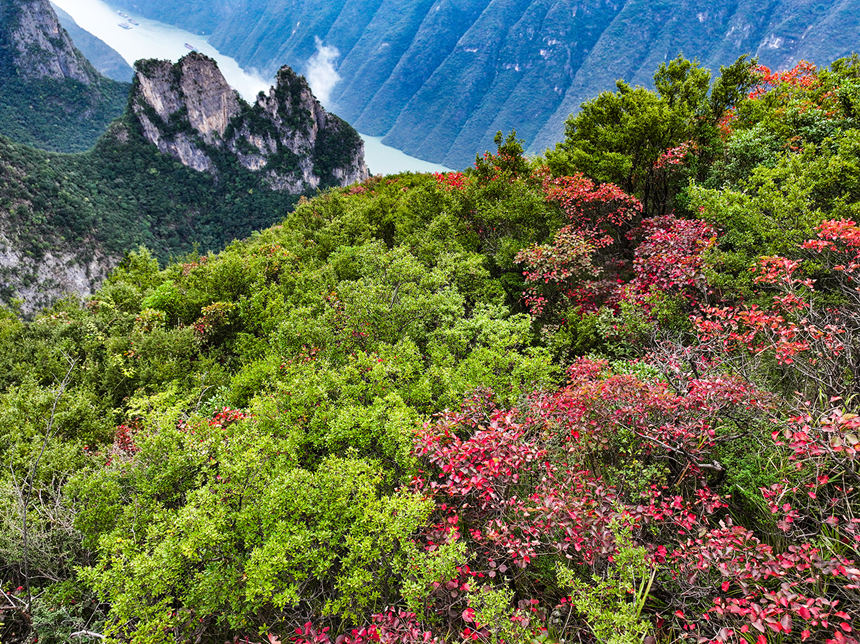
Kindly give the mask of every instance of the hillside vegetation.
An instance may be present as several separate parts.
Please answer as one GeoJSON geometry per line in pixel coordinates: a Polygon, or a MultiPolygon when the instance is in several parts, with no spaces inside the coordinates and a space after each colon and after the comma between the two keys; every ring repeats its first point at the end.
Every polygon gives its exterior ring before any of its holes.
{"type": "MultiPolygon", "coordinates": [[[[27,263],[3,262],[0,302],[10,306],[41,276],[36,271],[45,256],[67,255],[71,262],[85,265],[95,258],[98,265],[114,266],[128,250],[144,244],[162,263],[196,250],[219,249],[231,241],[278,221],[297,202],[297,195],[274,192],[261,185],[260,177],[227,158],[222,160],[229,171],[217,176],[195,171],[162,154],[143,137],[139,124],[127,115],[116,122],[89,152],[71,155],[43,152],[0,137],[0,223],[4,232],[4,249],[27,258],[27,263]]],[[[37,304],[55,300],[59,293],[43,283],[42,292],[26,299],[25,309],[29,314],[37,304]]]]}
{"type": "Polygon", "coordinates": [[[617,79],[650,86],[653,69],[680,53],[696,57],[712,71],[751,51],[772,68],[789,67],[802,58],[822,65],[856,50],[860,31],[860,0],[793,0],[712,2],[708,0],[476,0],[468,2],[441,0],[235,0],[230,2],[206,0],[115,0],[118,6],[210,36],[210,43],[245,66],[271,74],[284,63],[305,73],[321,44],[340,53],[331,61],[341,78],[331,91],[330,107],[358,129],[412,155],[458,169],[469,165],[476,150],[487,149],[496,131],[516,128],[530,152],[541,153],[561,137],[563,120],[584,101],[613,86],[617,79]]]}
{"type": "Polygon", "coordinates": [[[191,254],[161,270],[150,251],[132,252],[86,304],[64,301],[27,323],[7,311],[0,322],[0,640],[65,642],[93,636],[108,642],[475,642],[782,642],[855,643],[860,616],[860,472],[860,409],[860,58],[853,56],[820,70],[806,63],[779,73],[742,58],[715,77],[682,57],[658,67],[652,91],[623,84],[587,103],[567,121],[565,137],[545,158],[529,161],[513,132],[464,173],[378,177],[301,202],[280,223],[216,254],[191,254]]]}
{"type": "Polygon", "coordinates": [[[89,149],[104,132],[110,122],[121,115],[127,103],[129,84],[115,81],[100,74],[75,47],[66,31],[62,28],[48,0],[0,0],[0,134],[22,143],[57,152],[79,152],[89,149]]]}

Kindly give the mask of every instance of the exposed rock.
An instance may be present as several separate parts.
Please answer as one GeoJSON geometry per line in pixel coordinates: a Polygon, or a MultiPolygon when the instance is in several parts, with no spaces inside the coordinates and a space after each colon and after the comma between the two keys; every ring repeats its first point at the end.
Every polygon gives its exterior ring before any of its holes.
{"type": "Polygon", "coordinates": [[[97,81],[99,75],[89,62],[77,51],[68,35],[61,25],[48,0],[0,0],[0,17],[6,24],[5,35],[7,48],[11,54],[13,64],[19,77],[32,80],[48,78],[56,80],[70,79],[88,85],[97,81]]]}
{"type": "Polygon", "coordinates": [[[51,250],[38,257],[30,256],[20,250],[22,245],[7,228],[5,218],[0,213],[0,285],[18,300],[21,313],[28,316],[63,297],[73,296],[84,297],[92,294],[105,279],[109,271],[117,262],[117,258],[109,258],[99,250],[95,250],[86,259],[78,249],[51,250]]]}
{"type": "Polygon", "coordinates": [[[337,117],[326,112],[313,95],[305,79],[284,66],[278,73],[275,86],[267,93],[261,93],[253,106],[249,105],[227,83],[214,60],[195,52],[184,57],[177,64],[155,60],[139,61],[131,104],[144,136],[161,151],[176,158],[183,164],[196,170],[217,174],[225,152],[245,169],[263,174],[271,189],[298,194],[324,187],[348,184],[365,179],[369,175],[364,159],[363,142],[353,128],[337,117]]]}

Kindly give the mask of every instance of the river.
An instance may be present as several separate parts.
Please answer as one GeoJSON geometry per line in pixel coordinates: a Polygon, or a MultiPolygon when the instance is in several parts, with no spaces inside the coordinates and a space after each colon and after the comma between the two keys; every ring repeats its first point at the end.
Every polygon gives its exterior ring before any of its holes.
{"type": "MultiPolygon", "coordinates": [[[[187,44],[216,60],[227,81],[249,102],[253,102],[258,92],[267,90],[274,80],[268,81],[252,70],[243,69],[236,60],[221,53],[211,46],[205,36],[198,35],[173,26],[139,16],[127,11],[122,12],[135,22],[130,22],[109,5],[101,0],[51,0],[54,4],[72,16],[79,26],[100,39],[116,51],[130,64],[142,58],[154,58],[176,60],[189,52],[187,44]]],[[[410,156],[399,150],[383,144],[380,137],[373,137],[362,134],[365,144],[365,157],[370,170],[376,174],[389,174],[408,171],[417,172],[448,171],[445,167],[410,156]]]]}

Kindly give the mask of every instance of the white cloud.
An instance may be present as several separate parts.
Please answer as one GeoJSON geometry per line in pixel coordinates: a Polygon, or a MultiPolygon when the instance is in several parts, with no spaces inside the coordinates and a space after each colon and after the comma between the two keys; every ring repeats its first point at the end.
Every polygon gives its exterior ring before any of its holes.
{"type": "Polygon", "coordinates": [[[310,59],[307,64],[305,75],[311,88],[315,95],[323,105],[327,105],[334,87],[341,79],[334,64],[340,54],[336,47],[324,45],[321,39],[315,38],[317,51],[310,59]]]}

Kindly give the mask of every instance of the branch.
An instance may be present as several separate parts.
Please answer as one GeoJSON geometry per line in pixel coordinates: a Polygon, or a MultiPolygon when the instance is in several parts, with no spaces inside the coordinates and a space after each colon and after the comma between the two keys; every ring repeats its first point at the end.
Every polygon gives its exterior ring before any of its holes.
{"type": "Polygon", "coordinates": [[[54,398],[49,418],[47,422],[45,433],[39,455],[34,463],[27,480],[22,501],[22,512],[24,571],[24,579],[26,588],[27,600],[26,607],[28,613],[32,609],[32,598],[30,582],[28,544],[28,529],[27,518],[29,503],[36,475],[41,460],[53,435],[53,426],[56,410],[60,399],[69,383],[76,361],[66,356],[69,366],[64,378],[54,398]]]}
{"type": "Polygon", "coordinates": [[[24,602],[13,595],[6,594],[0,587],[0,592],[9,604],[14,610],[15,606],[15,600],[23,605],[24,605],[24,602]]]}
{"type": "Polygon", "coordinates": [[[106,636],[98,633],[86,630],[82,630],[70,634],[70,637],[78,638],[85,637],[100,639],[105,640],[106,636]]]}

